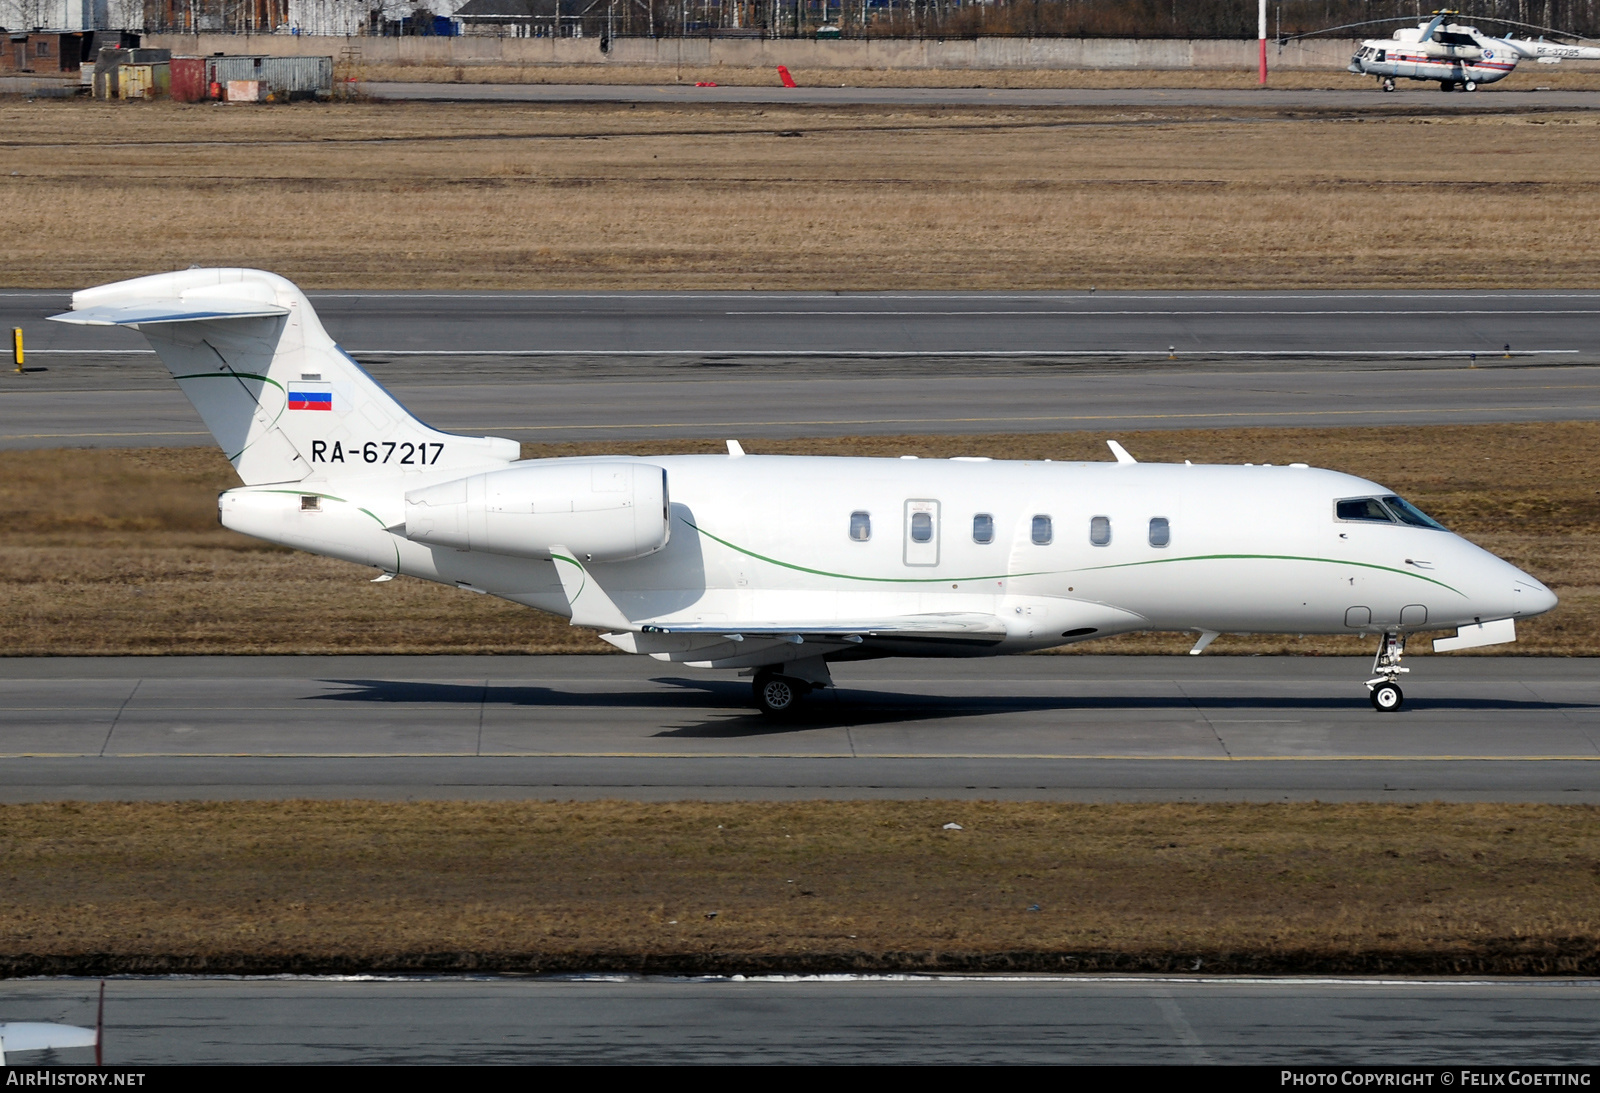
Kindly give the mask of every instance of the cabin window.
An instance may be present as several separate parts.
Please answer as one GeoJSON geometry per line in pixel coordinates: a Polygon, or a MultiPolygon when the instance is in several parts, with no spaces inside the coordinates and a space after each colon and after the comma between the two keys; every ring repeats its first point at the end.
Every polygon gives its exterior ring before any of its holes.
{"type": "Polygon", "coordinates": [[[1111,540],[1111,524],[1108,516],[1096,516],[1091,519],[1090,526],[1090,542],[1096,546],[1107,546],[1111,540]]]}
{"type": "Polygon", "coordinates": [[[975,543],[986,544],[993,542],[994,532],[994,522],[991,514],[976,514],[973,519],[972,536],[975,543]]]}
{"type": "Polygon", "coordinates": [[[1400,497],[1391,495],[1381,498],[1386,507],[1404,523],[1413,526],[1444,530],[1443,526],[1400,497]]]}
{"type": "Polygon", "coordinates": [[[1031,538],[1033,543],[1037,545],[1047,545],[1053,541],[1053,526],[1051,516],[1042,514],[1033,516],[1031,527],[1031,538]]]}
{"type": "Polygon", "coordinates": [[[1169,519],[1162,517],[1156,517],[1149,520],[1148,542],[1151,547],[1164,548],[1170,544],[1170,528],[1169,519]]]}
{"type": "Polygon", "coordinates": [[[849,534],[851,540],[863,542],[871,539],[871,528],[870,513],[863,511],[851,512],[849,534]]]}
{"type": "Polygon", "coordinates": [[[1375,498],[1363,498],[1336,501],[1336,519],[1344,521],[1356,521],[1392,523],[1393,519],[1386,508],[1375,498]]]}
{"type": "Polygon", "coordinates": [[[926,543],[931,541],[933,534],[933,524],[931,512],[916,512],[911,515],[910,536],[912,541],[918,543],[926,543]]]}

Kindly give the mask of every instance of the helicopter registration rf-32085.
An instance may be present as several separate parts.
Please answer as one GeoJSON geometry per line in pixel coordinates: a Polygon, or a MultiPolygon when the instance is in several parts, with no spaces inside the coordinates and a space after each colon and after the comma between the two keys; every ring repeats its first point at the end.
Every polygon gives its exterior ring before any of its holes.
{"type": "Polygon", "coordinates": [[[1530,59],[1542,64],[1555,64],[1564,59],[1600,60],[1600,48],[1571,45],[1537,39],[1496,38],[1479,31],[1476,27],[1445,22],[1460,13],[1453,10],[1436,11],[1431,20],[1415,27],[1398,29],[1390,39],[1365,39],[1347,67],[1350,72],[1375,76],[1385,91],[1395,91],[1397,79],[1437,82],[1443,91],[1475,91],[1479,85],[1495,82],[1511,74],[1520,60],[1530,59]]]}
{"type": "Polygon", "coordinates": [[[1557,598],[1536,579],[1449,531],[1376,481],[1308,466],[1141,464],[1113,441],[1114,462],[1014,462],[983,458],[901,459],[746,455],[734,440],[723,455],[522,459],[515,440],[441,433],[415,419],[330,338],[297,286],[269,272],[194,268],[79,291],[61,322],[138,328],[167,365],[244,482],[219,497],[220,522],[250,536],[368,566],[488,594],[567,617],[621,649],[687,665],[753,674],[755,702],[770,716],[792,711],[810,689],[831,685],[830,664],[879,657],[970,657],[1022,653],[1139,630],[1196,632],[1196,654],[1221,632],[1363,634],[1379,640],[1369,698],[1380,712],[1400,708],[1405,637],[1418,631],[1458,628],[1436,651],[1515,641],[1515,620],[1551,610],[1557,598]]]}

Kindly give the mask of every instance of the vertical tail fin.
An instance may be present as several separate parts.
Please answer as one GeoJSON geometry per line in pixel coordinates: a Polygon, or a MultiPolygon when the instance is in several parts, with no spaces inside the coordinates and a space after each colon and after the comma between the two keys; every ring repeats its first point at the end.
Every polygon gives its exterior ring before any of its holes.
{"type": "Polygon", "coordinates": [[[292,282],[273,274],[249,269],[194,269],[108,284],[74,293],[72,311],[51,318],[70,324],[131,326],[142,332],[169,369],[247,485],[296,481],[312,476],[333,479],[391,471],[463,469],[514,461],[521,445],[506,438],[463,436],[436,431],[413,417],[328,336],[303,293],[292,282]]]}

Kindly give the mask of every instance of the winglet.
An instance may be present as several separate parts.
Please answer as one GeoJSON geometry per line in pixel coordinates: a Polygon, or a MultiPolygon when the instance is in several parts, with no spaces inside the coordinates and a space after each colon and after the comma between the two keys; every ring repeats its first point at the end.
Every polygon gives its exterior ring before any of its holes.
{"type": "Polygon", "coordinates": [[[1117,441],[1108,439],[1107,444],[1115,457],[1118,464],[1134,464],[1138,461],[1117,441]]]}
{"type": "Polygon", "coordinates": [[[636,628],[592,577],[574,553],[563,545],[551,545],[550,553],[571,609],[570,624],[576,626],[590,627],[612,631],[630,631],[636,628]]]}

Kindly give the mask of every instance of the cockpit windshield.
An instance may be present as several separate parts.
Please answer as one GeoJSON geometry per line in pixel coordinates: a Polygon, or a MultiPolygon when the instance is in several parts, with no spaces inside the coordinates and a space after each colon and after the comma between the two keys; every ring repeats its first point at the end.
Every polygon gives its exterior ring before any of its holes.
{"type": "Polygon", "coordinates": [[[1336,501],[1336,519],[1344,521],[1366,521],[1386,523],[1394,522],[1393,518],[1385,507],[1375,498],[1364,498],[1336,501]]]}
{"type": "Polygon", "coordinates": [[[1373,497],[1339,500],[1335,502],[1335,516],[1337,520],[1382,523],[1396,523],[1445,531],[1442,525],[1400,497],[1393,495],[1387,495],[1380,498],[1373,497]]]}
{"type": "Polygon", "coordinates": [[[1391,495],[1382,498],[1385,505],[1404,523],[1414,526],[1445,530],[1442,525],[1400,497],[1391,495]]]}

